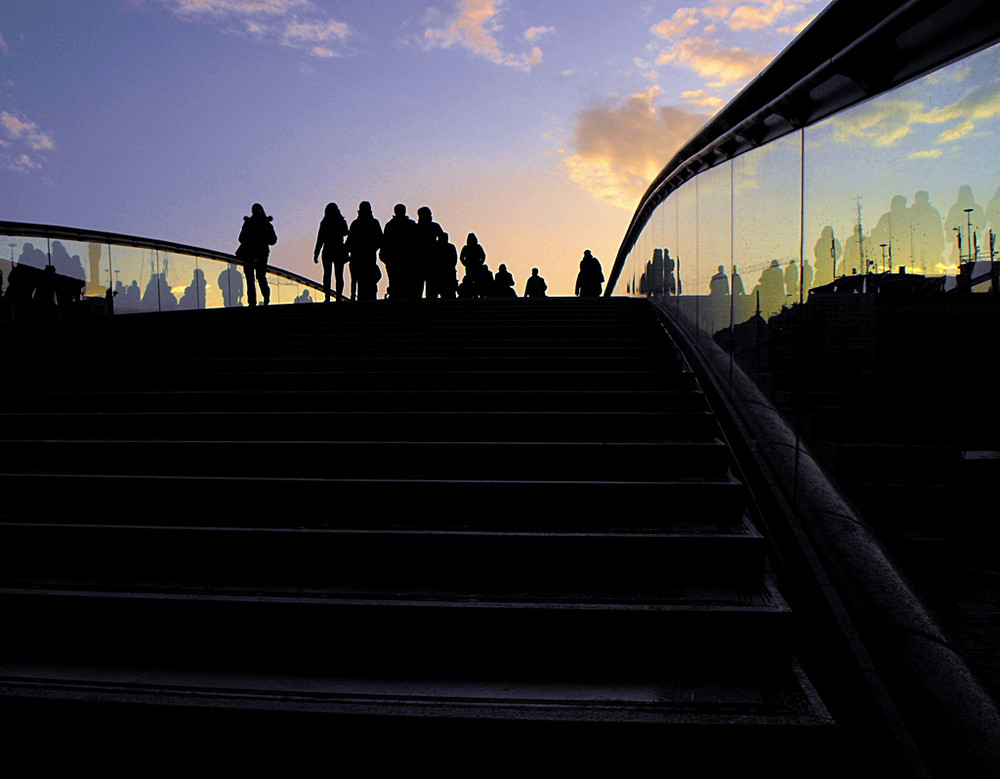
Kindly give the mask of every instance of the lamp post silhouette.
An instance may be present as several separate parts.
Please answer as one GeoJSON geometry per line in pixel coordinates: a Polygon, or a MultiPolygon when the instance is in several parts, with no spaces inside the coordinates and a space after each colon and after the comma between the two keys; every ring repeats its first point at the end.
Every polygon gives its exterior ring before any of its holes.
{"type": "MultiPolygon", "coordinates": [[[[968,241],[969,261],[973,261],[973,241],[971,229],[971,216],[972,208],[963,209],[967,215],[967,231],[968,241]]],[[[978,246],[977,248],[976,254],[978,254],[978,246]]]]}

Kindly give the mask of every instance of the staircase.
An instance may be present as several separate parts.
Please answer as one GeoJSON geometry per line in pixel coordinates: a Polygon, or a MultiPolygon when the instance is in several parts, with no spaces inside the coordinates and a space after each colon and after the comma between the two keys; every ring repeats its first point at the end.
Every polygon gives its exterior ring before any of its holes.
{"type": "Polygon", "coordinates": [[[149,741],[175,727],[214,735],[234,724],[248,737],[334,738],[338,751],[372,744],[532,744],[588,756],[602,750],[721,765],[777,767],[836,744],[836,729],[795,659],[793,615],[768,576],[764,541],[751,520],[725,444],[698,385],[645,300],[557,298],[283,306],[2,324],[7,357],[0,418],[0,711],[26,731],[118,734],[149,741]]]}

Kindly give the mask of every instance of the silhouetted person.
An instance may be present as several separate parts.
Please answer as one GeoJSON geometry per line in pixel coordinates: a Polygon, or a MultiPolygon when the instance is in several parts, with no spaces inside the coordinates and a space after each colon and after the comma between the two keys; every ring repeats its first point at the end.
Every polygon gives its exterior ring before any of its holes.
{"type": "MultiPolygon", "coordinates": [[[[131,283],[125,290],[125,299],[127,302],[130,310],[138,310],[141,305],[141,300],[142,294],[136,279],[133,279],[131,283]]],[[[240,276],[240,288],[242,294],[242,279],[240,276]]]]}
{"type": "Polygon", "coordinates": [[[576,295],[582,297],[600,297],[605,278],[599,261],[588,249],[584,252],[577,278],[575,288],[576,295]]]}
{"type": "Polygon", "coordinates": [[[999,186],[985,210],[984,214],[986,219],[989,224],[991,230],[995,233],[1000,233],[1000,188],[999,186]]]}
{"type": "Polygon", "coordinates": [[[539,275],[539,270],[537,267],[532,269],[531,275],[527,281],[525,286],[524,297],[546,297],[547,286],[544,278],[539,275]]]}
{"type": "Polygon", "coordinates": [[[835,238],[832,226],[827,225],[823,229],[814,247],[814,256],[816,263],[816,282],[819,287],[834,281],[837,275],[837,261],[841,258],[842,247],[840,241],[835,238]]]}
{"type": "Polygon", "coordinates": [[[468,233],[467,242],[460,252],[460,261],[465,270],[463,284],[467,284],[467,297],[481,297],[485,295],[488,289],[488,283],[486,279],[486,254],[475,233],[468,233]]]}
{"type": "Polygon", "coordinates": [[[354,291],[352,296],[358,300],[376,300],[378,296],[378,282],[382,276],[378,266],[376,256],[383,237],[381,225],[373,214],[369,201],[363,201],[359,204],[357,217],[351,224],[346,242],[354,291]]]}
{"type": "Polygon", "coordinates": [[[745,287],[741,277],[738,272],[736,265],[732,265],[732,296],[745,296],[746,294],[745,287]]]}
{"type": "Polygon", "coordinates": [[[400,203],[395,205],[393,215],[386,224],[383,231],[380,247],[380,259],[385,267],[388,280],[388,294],[390,299],[405,299],[410,285],[408,278],[415,272],[413,267],[416,238],[416,224],[406,213],[406,206],[400,203]]]}
{"type": "Polygon", "coordinates": [[[229,263],[225,269],[221,272],[218,278],[218,284],[222,294],[225,307],[238,307],[242,306],[242,299],[244,290],[243,283],[243,278],[234,264],[229,263]]]}
{"type": "Polygon", "coordinates": [[[664,272],[664,292],[669,296],[674,296],[678,294],[678,287],[674,272],[676,264],[675,260],[670,256],[668,248],[663,250],[664,272]]]}
{"type": "Polygon", "coordinates": [[[22,246],[22,250],[17,262],[17,266],[27,266],[36,268],[40,270],[45,268],[48,262],[46,253],[40,249],[36,249],[32,243],[27,242],[22,246]]]}
{"type": "Polygon", "coordinates": [[[890,210],[882,215],[872,230],[870,239],[876,253],[880,251],[882,244],[885,244],[885,270],[901,265],[912,266],[912,260],[910,256],[911,234],[911,209],[907,208],[905,196],[895,195],[890,202],[890,210]]]}
{"type": "Polygon", "coordinates": [[[411,286],[408,296],[418,299],[423,296],[425,283],[430,282],[432,287],[433,268],[435,259],[439,251],[444,232],[439,223],[434,222],[431,209],[425,205],[418,209],[418,215],[416,233],[416,266],[418,274],[411,279],[411,286]]]}
{"type": "Polygon", "coordinates": [[[448,233],[442,231],[427,280],[427,298],[445,298],[452,299],[456,297],[458,282],[457,272],[458,260],[457,248],[450,242],[448,233]]]}
{"type": "Polygon", "coordinates": [[[193,273],[192,283],[185,290],[177,306],[182,309],[200,309],[205,307],[205,299],[207,284],[203,270],[196,268],[193,273]]]}
{"type": "Polygon", "coordinates": [[[812,267],[807,259],[803,258],[802,271],[802,287],[803,295],[804,297],[813,286],[814,272],[812,267]]]}
{"type": "Polygon", "coordinates": [[[508,270],[505,264],[500,264],[497,272],[494,277],[493,284],[493,296],[498,297],[516,297],[516,293],[514,289],[515,282],[513,277],[508,270]]]}
{"type": "Polygon", "coordinates": [[[314,263],[318,263],[322,255],[325,302],[329,303],[332,294],[331,283],[334,272],[336,273],[336,299],[342,299],[344,287],[344,269],[348,260],[344,242],[348,232],[348,225],[337,204],[331,202],[325,207],[324,216],[319,225],[317,239],[314,250],[314,263]]]}
{"type": "Polygon", "coordinates": [[[797,298],[798,294],[800,279],[800,275],[798,265],[795,260],[790,260],[784,271],[784,279],[785,295],[790,298],[797,298]]]}
{"type": "Polygon", "coordinates": [[[759,296],[761,310],[765,318],[780,311],[785,301],[785,290],[784,275],[779,262],[776,258],[762,273],[755,291],[759,296]]]}
{"type": "Polygon", "coordinates": [[[244,216],[244,222],[240,234],[237,255],[244,264],[244,270],[247,280],[248,305],[252,307],[256,306],[256,292],[255,279],[260,288],[263,305],[268,305],[270,297],[270,290],[266,276],[267,263],[271,246],[277,243],[277,237],[272,224],[273,217],[267,216],[262,205],[254,202],[250,216],[244,216]]]}
{"type": "Polygon", "coordinates": [[[70,256],[63,244],[59,241],[53,241],[51,245],[51,265],[55,268],[55,272],[59,275],[83,280],[85,277],[84,267],[79,255],[70,256]]]}
{"type": "Polygon", "coordinates": [[[293,302],[294,304],[311,303],[313,302],[308,288],[307,288],[302,290],[302,291],[299,295],[295,297],[293,302]]]}
{"type": "Polygon", "coordinates": [[[926,273],[934,271],[941,258],[945,245],[943,222],[940,214],[930,203],[927,191],[917,191],[914,197],[914,203],[910,210],[910,224],[912,228],[913,247],[911,260],[914,267],[926,273]]]}
{"type": "Polygon", "coordinates": [[[710,280],[710,295],[715,296],[726,296],[730,294],[728,277],[726,276],[723,265],[719,265],[717,273],[712,276],[710,280]]]}

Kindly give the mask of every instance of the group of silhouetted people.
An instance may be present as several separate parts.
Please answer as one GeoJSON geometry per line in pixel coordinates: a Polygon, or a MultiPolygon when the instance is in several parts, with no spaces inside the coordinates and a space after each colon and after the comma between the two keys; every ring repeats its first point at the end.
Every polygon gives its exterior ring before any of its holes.
{"type": "MultiPolygon", "coordinates": [[[[426,205],[418,209],[416,222],[409,216],[405,204],[399,203],[393,208],[393,215],[383,227],[373,213],[369,201],[359,203],[357,218],[349,225],[336,203],[328,203],[320,225],[314,250],[314,263],[323,263],[323,283],[326,301],[345,298],[345,267],[349,267],[352,283],[350,298],[354,300],[375,300],[378,295],[378,284],[383,277],[378,261],[384,266],[387,279],[387,298],[394,299],[504,297],[516,296],[514,279],[504,264],[500,264],[495,274],[487,267],[485,250],[474,233],[468,234],[466,243],[459,252],[426,205]],[[458,276],[459,263],[465,271],[460,283],[458,276]]],[[[532,279],[525,292],[526,296],[545,296],[545,283],[534,268],[532,279]]]]}
{"type": "MultiPolygon", "coordinates": [[[[384,228],[374,214],[368,200],[359,204],[357,217],[349,224],[336,203],[329,203],[320,222],[313,254],[314,264],[322,262],[325,302],[348,298],[360,301],[377,299],[379,283],[383,276],[380,261],[387,277],[387,297],[391,299],[516,297],[515,280],[505,264],[500,264],[495,273],[488,267],[486,252],[475,233],[469,233],[460,253],[426,205],[418,209],[416,222],[410,217],[404,204],[397,204],[384,228]],[[345,293],[345,270],[350,267],[351,290],[345,293]],[[459,264],[464,269],[463,278],[459,280],[459,264]]],[[[259,203],[254,203],[249,216],[244,216],[236,255],[242,262],[247,280],[248,306],[256,306],[256,287],[259,286],[263,305],[268,305],[270,294],[266,273],[270,247],[278,242],[272,221],[259,203]]],[[[575,294],[581,297],[599,297],[605,280],[599,260],[586,249],[577,276],[575,294]]],[[[529,298],[546,297],[547,283],[534,267],[522,294],[529,298]]]]}

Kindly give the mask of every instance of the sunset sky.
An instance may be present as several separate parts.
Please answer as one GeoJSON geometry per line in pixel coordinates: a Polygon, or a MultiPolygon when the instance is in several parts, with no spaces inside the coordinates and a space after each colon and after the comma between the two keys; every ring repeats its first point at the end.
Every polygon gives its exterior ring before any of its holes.
{"type": "Polygon", "coordinates": [[[369,200],[383,225],[399,201],[413,214],[426,204],[459,248],[470,231],[478,234],[491,268],[507,263],[521,291],[532,266],[539,267],[553,294],[571,294],[579,257],[589,247],[609,270],[638,198],[679,145],[763,68],[827,4],[826,0],[710,0],[702,5],[652,0],[361,0],[3,0],[0,6],[0,219],[108,230],[233,252],[243,215],[259,200],[273,217],[279,240],[270,262],[318,279],[311,252],[326,202],[337,202],[350,221],[360,200],[369,200]]]}

